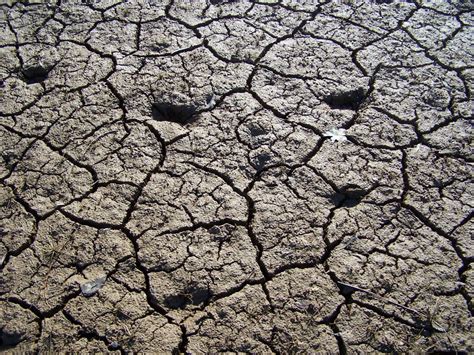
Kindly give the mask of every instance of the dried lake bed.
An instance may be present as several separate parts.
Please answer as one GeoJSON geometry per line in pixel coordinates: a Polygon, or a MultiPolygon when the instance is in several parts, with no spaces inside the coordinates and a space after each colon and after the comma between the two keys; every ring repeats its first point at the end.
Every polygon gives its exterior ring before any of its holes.
{"type": "Polygon", "coordinates": [[[0,350],[19,352],[112,352],[205,353],[228,352],[268,353],[473,352],[474,228],[472,218],[474,201],[472,123],[474,79],[474,5],[472,1],[181,1],[70,1],[51,2],[8,2],[1,5],[0,71],[0,350]]]}

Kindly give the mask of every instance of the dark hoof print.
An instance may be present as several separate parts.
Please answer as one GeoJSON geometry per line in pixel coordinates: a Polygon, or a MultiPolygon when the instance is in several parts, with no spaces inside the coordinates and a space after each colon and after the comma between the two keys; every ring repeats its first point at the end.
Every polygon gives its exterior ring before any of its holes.
{"type": "Polygon", "coordinates": [[[226,3],[234,3],[238,1],[239,0],[210,0],[210,3],[213,5],[218,5],[226,3]]]}
{"type": "Polygon", "coordinates": [[[266,131],[262,128],[258,126],[255,126],[250,128],[250,133],[252,137],[254,137],[264,135],[266,134],[266,131]]]}
{"type": "Polygon", "coordinates": [[[327,104],[333,109],[342,109],[357,110],[364,100],[365,96],[364,89],[360,88],[359,89],[345,92],[334,93],[326,96],[322,100],[327,104]]]}
{"type": "Polygon", "coordinates": [[[33,84],[42,82],[47,79],[49,72],[52,69],[41,65],[33,65],[31,66],[25,67],[21,72],[24,81],[28,84],[33,84]]]}
{"type": "Polygon", "coordinates": [[[206,302],[212,295],[210,291],[207,289],[197,287],[189,287],[181,294],[169,296],[165,299],[165,303],[168,308],[175,309],[184,309],[188,305],[194,305],[196,306],[206,302]]]}
{"type": "Polygon", "coordinates": [[[152,116],[155,120],[162,121],[174,122],[183,125],[187,124],[195,120],[196,107],[189,105],[176,105],[168,103],[154,103],[152,106],[152,116]]]}
{"type": "Polygon", "coordinates": [[[349,185],[344,187],[338,192],[329,197],[334,205],[342,207],[349,207],[347,208],[353,207],[360,203],[362,200],[370,191],[361,188],[355,185],[349,185]]]}
{"type": "Polygon", "coordinates": [[[0,350],[6,350],[11,347],[13,347],[18,344],[24,340],[25,334],[21,332],[9,332],[2,330],[0,330],[0,350]]]}

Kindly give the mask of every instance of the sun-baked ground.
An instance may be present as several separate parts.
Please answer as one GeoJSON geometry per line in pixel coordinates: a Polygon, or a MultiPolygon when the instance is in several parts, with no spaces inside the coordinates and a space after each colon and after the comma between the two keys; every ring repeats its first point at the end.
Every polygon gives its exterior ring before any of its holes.
{"type": "Polygon", "coordinates": [[[474,5],[472,1],[401,2],[397,1],[139,1],[62,1],[55,3],[8,2],[0,6],[0,265],[0,345],[2,350],[91,352],[95,351],[212,353],[221,351],[261,353],[474,351],[473,332],[474,255],[472,122],[474,79],[474,5]]]}

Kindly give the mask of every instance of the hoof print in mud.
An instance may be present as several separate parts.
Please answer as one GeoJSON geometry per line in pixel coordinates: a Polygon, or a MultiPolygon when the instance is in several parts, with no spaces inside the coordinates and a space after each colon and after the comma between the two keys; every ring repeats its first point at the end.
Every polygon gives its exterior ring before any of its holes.
{"type": "Polygon", "coordinates": [[[333,109],[350,110],[357,110],[363,102],[365,97],[365,92],[363,88],[358,88],[358,89],[347,91],[337,92],[327,95],[323,97],[323,101],[327,104],[333,109]]]}
{"type": "Polygon", "coordinates": [[[44,81],[48,78],[48,75],[51,70],[51,68],[41,64],[37,64],[33,65],[34,64],[30,65],[25,65],[25,66],[21,71],[21,75],[23,79],[27,84],[31,84],[40,83],[44,81]]]}
{"type": "Polygon", "coordinates": [[[155,120],[162,121],[174,122],[183,125],[190,123],[195,120],[196,108],[190,105],[177,104],[173,104],[165,102],[155,102],[152,106],[152,116],[155,120]]]}
{"type": "Polygon", "coordinates": [[[202,304],[206,302],[213,294],[207,289],[195,286],[190,286],[181,293],[177,295],[167,296],[164,301],[167,307],[173,309],[184,309],[188,305],[192,305],[197,306],[202,304]]]}
{"type": "Polygon", "coordinates": [[[353,184],[349,184],[339,189],[339,192],[334,193],[330,198],[334,204],[334,205],[346,207],[353,207],[362,201],[362,199],[371,191],[361,188],[360,186],[353,184]]]}

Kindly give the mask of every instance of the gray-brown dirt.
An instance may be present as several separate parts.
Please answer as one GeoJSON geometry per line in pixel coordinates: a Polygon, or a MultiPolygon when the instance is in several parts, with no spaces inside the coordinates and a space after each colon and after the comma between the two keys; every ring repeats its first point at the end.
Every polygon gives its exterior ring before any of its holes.
{"type": "Polygon", "coordinates": [[[318,1],[314,0],[204,1],[96,1],[4,2],[0,7],[0,349],[26,351],[202,353],[229,352],[272,353],[332,353],[474,351],[473,330],[474,261],[473,179],[474,1],[318,1]]]}

